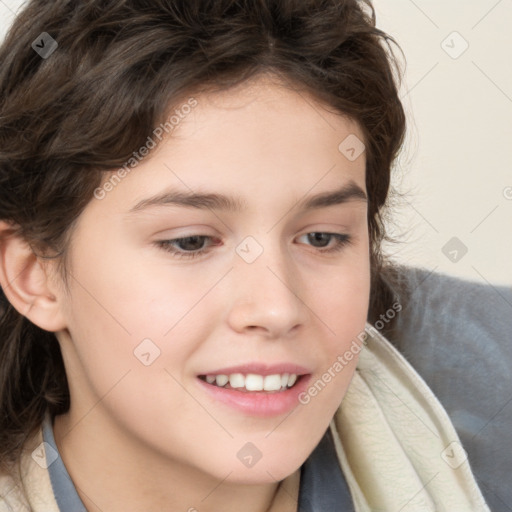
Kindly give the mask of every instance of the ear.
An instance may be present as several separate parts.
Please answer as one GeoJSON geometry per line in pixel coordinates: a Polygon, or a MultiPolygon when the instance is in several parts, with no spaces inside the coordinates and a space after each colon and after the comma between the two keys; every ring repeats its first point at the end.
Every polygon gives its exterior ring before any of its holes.
{"type": "Polygon", "coordinates": [[[58,299],[54,293],[47,274],[49,265],[43,265],[40,259],[34,252],[29,244],[17,234],[16,226],[0,220],[0,284],[5,295],[14,308],[34,324],[46,331],[56,332],[66,327],[58,299]]]}

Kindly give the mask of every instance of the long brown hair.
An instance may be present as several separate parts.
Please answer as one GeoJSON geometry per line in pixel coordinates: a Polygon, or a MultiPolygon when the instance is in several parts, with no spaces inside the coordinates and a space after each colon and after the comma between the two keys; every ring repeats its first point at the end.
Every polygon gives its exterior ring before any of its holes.
{"type": "MultiPolygon", "coordinates": [[[[0,50],[0,219],[11,222],[36,251],[59,259],[65,272],[66,250],[73,225],[106,174],[122,166],[181,98],[194,92],[228,89],[262,72],[275,74],[290,86],[307,91],[327,106],[356,120],[364,132],[366,149],[366,182],[369,199],[368,224],[371,243],[371,288],[370,320],[389,307],[391,293],[383,266],[381,242],[385,236],[381,216],[388,194],[391,168],[403,142],[406,118],[398,96],[400,65],[391,48],[397,42],[376,27],[374,9],[369,0],[103,0],[32,0],[18,15],[0,50]],[[44,37],[49,50],[48,39],[45,32],[59,44],[53,53],[42,56],[31,44],[44,37]]],[[[47,408],[53,416],[67,411],[71,402],[61,352],[54,334],[39,329],[4,300],[4,311],[0,321],[0,470],[18,458],[23,442],[39,428],[47,408]]]]}

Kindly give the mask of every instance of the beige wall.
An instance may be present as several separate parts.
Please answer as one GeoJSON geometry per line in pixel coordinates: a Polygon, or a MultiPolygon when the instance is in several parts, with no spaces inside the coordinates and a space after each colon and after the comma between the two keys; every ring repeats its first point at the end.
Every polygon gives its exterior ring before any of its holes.
{"type": "Polygon", "coordinates": [[[405,242],[391,247],[396,259],[481,282],[512,284],[512,32],[509,25],[512,20],[512,2],[505,0],[430,0],[375,0],[378,26],[393,35],[404,51],[407,61],[407,70],[402,97],[408,111],[409,133],[407,148],[402,157],[395,181],[396,187],[408,194],[401,202],[395,232],[405,242]],[[462,244],[467,247],[467,253],[460,259],[461,253],[462,244]],[[459,239],[443,250],[452,237],[459,239]]]}
{"type": "MultiPolygon", "coordinates": [[[[509,27],[512,16],[512,2],[508,0],[375,0],[378,26],[393,35],[405,53],[407,65],[402,97],[408,113],[409,129],[407,144],[396,170],[394,185],[407,195],[397,203],[392,233],[402,241],[388,249],[396,260],[481,282],[512,284],[512,32],[509,27]]],[[[0,0],[0,33],[4,33],[22,2],[18,0],[0,0]]]]}

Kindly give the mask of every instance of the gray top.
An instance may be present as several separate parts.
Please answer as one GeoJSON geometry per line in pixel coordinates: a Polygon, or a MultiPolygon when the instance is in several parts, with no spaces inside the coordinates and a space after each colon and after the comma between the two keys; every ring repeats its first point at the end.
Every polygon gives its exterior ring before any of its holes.
{"type": "Polygon", "coordinates": [[[52,463],[47,459],[48,469],[54,495],[60,511],[63,512],[88,512],[78,495],[73,483],[69,475],[61,457],[54,439],[52,420],[48,412],[42,426],[43,442],[48,443],[58,453],[58,457],[52,463]]]}

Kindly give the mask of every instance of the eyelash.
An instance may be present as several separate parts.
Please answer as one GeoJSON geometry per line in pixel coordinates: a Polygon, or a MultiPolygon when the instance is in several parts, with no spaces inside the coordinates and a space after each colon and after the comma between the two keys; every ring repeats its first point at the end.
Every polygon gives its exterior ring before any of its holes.
{"type": "MultiPolygon", "coordinates": [[[[181,251],[176,249],[172,244],[181,242],[191,238],[210,239],[214,238],[214,237],[203,235],[192,235],[190,236],[167,240],[156,241],[155,244],[164,250],[171,253],[175,257],[181,259],[192,259],[200,256],[208,252],[211,245],[204,249],[200,249],[193,252],[191,251],[181,251]]],[[[310,232],[300,236],[312,234],[318,234],[327,235],[334,238],[335,244],[332,248],[328,249],[319,248],[318,253],[335,253],[341,251],[345,246],[349,245],[352,241],[351,237],[347,234],[343,234],[323,232],[310,232]]]]}

